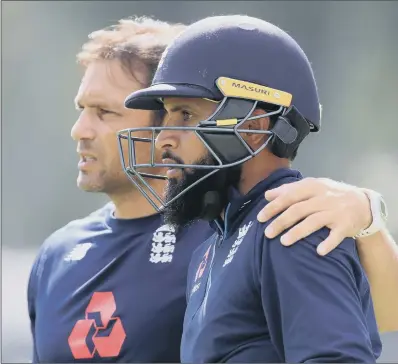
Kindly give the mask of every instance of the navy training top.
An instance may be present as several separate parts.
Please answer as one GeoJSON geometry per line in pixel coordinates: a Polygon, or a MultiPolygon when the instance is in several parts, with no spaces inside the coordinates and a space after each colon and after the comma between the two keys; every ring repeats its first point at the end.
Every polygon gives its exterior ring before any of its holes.
{"type": "Polygon", "coordinates": [[[28,287],[28,303],[34,347],[33,362],[179,362],[183,318],[186,306],[185,296],[188,266],[192,253],[212,232],[207,223],[198,223],[177,233],[169,225],[164,225],[160,215],[128,220],[113,218],[113,204],[109,204],[85,218],[71,222],[51,235],[43,244],[32,269],[28,287]]]}
{"type": "Polygon", "coordinates": [[[257,213],[268,203],[264,198],[264,191],[303,178],[299,172],[289,169],[280,169],[258,184],[244,197],[236,192],[226,210],[225,222],[217,220],[212,224],[216,232],[195,251],[189,268],[187,291],[188,304],[185,316],[181,352],[182,361],[195,363],[236,362],[375,362],[381,351],[381,342],[378,333],[368,281],[360,264],[354,239],[347,238],[334,250],[325,257],[318,256],[316,246],[328,236],[329,230],[325,227],[290,247],[284,247],[280,242],[280,236],[268,240],[264,235],[264,225],[257,222],[257,213]]]}

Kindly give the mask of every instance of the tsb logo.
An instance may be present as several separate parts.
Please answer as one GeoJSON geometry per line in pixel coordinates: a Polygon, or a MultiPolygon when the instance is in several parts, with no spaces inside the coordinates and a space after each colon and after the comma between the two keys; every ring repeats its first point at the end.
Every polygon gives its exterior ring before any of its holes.
{"type": "Polygon", "coordinates": [[[116,303],[112,292],[95,292],[92,297],[86,309],[85,318],[77,321],[68,339],[69,346],[75,359],[84,359],[93,358],[96,351],[100,357],[115,357],[119,355],[121,348],[126,337],[126,334],[121,321],[119,317],[112,317],[116,309],[116,303]]]}

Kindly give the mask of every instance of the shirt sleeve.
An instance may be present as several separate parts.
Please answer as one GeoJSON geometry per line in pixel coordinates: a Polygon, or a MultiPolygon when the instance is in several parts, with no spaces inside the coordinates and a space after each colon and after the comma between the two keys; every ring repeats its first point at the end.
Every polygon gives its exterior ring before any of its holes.
{"type": "Polygon", "coordinates": [[[378,333],[367,279],[361,268],[353,239],[346,239],[341,245],[323,258],[316,253],[316,246],[327,237],[329,230],[324,228],[290,247],[283,246],[278,238],[267,240],[262,233],[261,253],[259,259],[259,274],[262,302],[271,338],[280,356],[287,362],[375,362],[380,353],[381,344],[378,333]]]}
{"type": "Polygon", "coordinates": [[[42,275],[43,266],[47,256],[46,251],[46,241],[40,249],[38,254],[33,264],[30,274],[28,282],[27,293],[27,299],[28,311],[30,322],[30,326],[32,338],[33,350],[32,359],[32,363],[38,363],[39,361],[37,351],[35,330],[36,316],[36,302],[38,289],[41,275],[42,275]]]}

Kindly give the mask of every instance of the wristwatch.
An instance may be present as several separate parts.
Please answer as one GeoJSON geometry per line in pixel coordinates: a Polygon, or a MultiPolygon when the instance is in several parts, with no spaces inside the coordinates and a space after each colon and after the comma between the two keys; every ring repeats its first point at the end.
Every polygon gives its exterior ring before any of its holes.
{"type": "Polygon", "coordinates": [[[383,229],[386,225],[388,214],[387,206],[382,195],[375,191],[367,189],[361,189],[367,196],[369,200],[371,209],[372,218],[372,222],[370,226],[366,228],[361,230],[359,233],[354,236],[354,238],[359,238],[366,237],[370,236],[383,229]]]}

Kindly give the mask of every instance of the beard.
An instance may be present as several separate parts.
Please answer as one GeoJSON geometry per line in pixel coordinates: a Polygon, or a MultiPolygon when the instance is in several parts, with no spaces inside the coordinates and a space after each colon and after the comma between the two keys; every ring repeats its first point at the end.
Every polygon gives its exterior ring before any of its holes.
{"type": "MultiPolygon", "coordinates": [[[[241,176],[241,166],[236,166],[219,170],[209,177],[200,182],[168,205],[164,210],[164,222],[178,228],[186,227],[199,220],[213,220],[220,216],[222,211],[228,203],[229,187],[237,187],[241,176]]],[[[180,193],[197,181],[210,173],[213,169],[190,169],[185,168],[180,170],[182,171],[182,178],[178,179],[169,179],[166,189],[165,198],[166,202],[171,200],[180,193]]],[[[209,152],[205,156],[191,164],[202,165],[218,165],[216,160],[209,152]]],[[[165,152],[163,158],[169,158],[174,160],[179,164],[185,164],[182,160],[168,152],[165,152]]]]}

